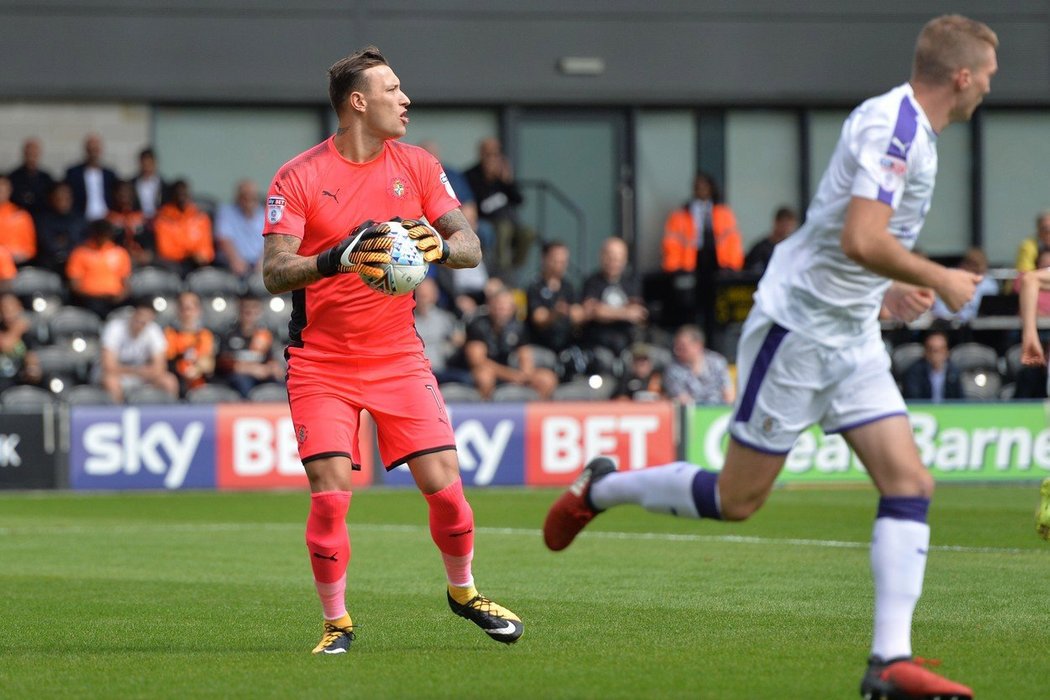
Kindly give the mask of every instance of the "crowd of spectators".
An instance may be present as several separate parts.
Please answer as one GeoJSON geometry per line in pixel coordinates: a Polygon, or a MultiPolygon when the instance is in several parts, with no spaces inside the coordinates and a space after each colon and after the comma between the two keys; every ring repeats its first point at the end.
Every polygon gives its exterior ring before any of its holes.
{"type": "MultiPolygon", "coordinates": [[[[217,399],[251,398],[260,386],[283,384],[282,342],[287,317],[258,284],[264,214],[257,185],[248,179],[237,183],[229,203],[201,206],[187,180],[164,181],[153,149],[141,149],[137,173],[123,180],[105,164],[102,140],[93,134],[84,140],[84,158],[56,179],[40,166],[42,144],[33,138],[24,143],[22,165],[0,179],[0,333],[0,390],[19,383],[53,390],[85,383],[99,387],[113,403],[141,394],[154,400],[191,399],[209,387],[217,399]],[[11,293],[15,276],[44,270],[59,278],[61,287],[11,293]],[[66,306],[84,310],[95,324],[80,318],[72,335],[57,329],[66,306]],[[80,364],[58,362],[49,348],[79,341],[80,364]],[[146,271],[174,281],[165,288],[135,289],[146,271]],[[38,295],[59,301],[37,309],[38,295]],[[216,274],[227,282],[215,287],[216,274]]],[[[624,400],[670,399],[694,404],[730,404],[735,393],[732,336],[718,306],[725,279],[753,288],[779,244],[798,228],[799,215],[787,205],[775,209],[768,233],[745,254],[736,218],[711,174],[697,173],[689,200],[668,214],[663,231],[661,270],[647,277],[688,278],[688,296],[669,314],[631,263],[628,243],[615,235],[603,240],[597,260],[572,261],[570,248],[555,237],[540,239],[517,215],[523,198],[498,139],[484,139],[479,145],[479,162],[464,173],[445,166],[449,181],[483,240],[488,265],[459,272],[433,265],[430,277],[416,291],[416,326],[439,384],[470,389],[480,399],[614,398],[624,400]],[[538,273],[529,278],[524,261],[533,248],[539,249],[538,273]]],[[[938,300],[920,324],[886,329],[892,345],[911,345],[907,352],[893,352],[894,369],[906,398],[936,401],[991,396],[988,389],[974,390],[974,371],[994,372],[1016,397],[1045,396],[1046,376],[1011,361],[1019,335],[1016,328],[999,329],[998,364],[957,366],[953,346],[970,345],[987,299],[1016,306],[1016,283],[987,276],[970,304],[953,313],[938,300]]],[[[1036,232],[1018,247],[1017,270],[1050,267],[1050,211],[1036,217],[1036,232]]],[[[976,247],[962,254],[957,266],[981,274],[988,273],[988,258],[976,247]]],[[[1040,314],[1050,317],[1050,292],[1039,297],[1040,314]]],[[[436,143],[423,146],[440,160],[436,143]]]]}
{"type": "Polygon", "coordinates": [[[23,143],[22,163],[8,175],[0,175],[0,390],[22,383],[63,395],[83,384],[104,392],[87,396],[119,403],[138,395],[144,400],[175,400],[190,397],[207,385],[221,397],[247,397],[259,384],[283,385],[284,368],[279,339],[286,331],[287,312],[263,313],[272,301],[257,282],[262,253],[263,210],[256,184],[247,180],[237,183],[232,201],[215,209],[209,200],[199,205],[187,180],[164,181],[153,149],[141,149],[137,172],[122,180],[105,162],[103,141],[95,134],[84,138],[84,158],[56,179],[41,166],[42,143],[32,138],[23,143]],[[195,290],[194,279],[212,279],[209,289],[195,290]],[[216,275],[227,282],[216,289],[216,275]]]}

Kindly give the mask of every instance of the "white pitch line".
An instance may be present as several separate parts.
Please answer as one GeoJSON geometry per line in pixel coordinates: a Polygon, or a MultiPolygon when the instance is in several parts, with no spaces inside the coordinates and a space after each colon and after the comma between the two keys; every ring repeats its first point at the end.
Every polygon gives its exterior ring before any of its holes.
{"type": "MultiPolygon", "coordinates": [[[[305,525],[298,523],[177,523],[173,524],[149,523],[145,524],[108,526],[104,524],[89,527],[84,525],[0,528],[0,536],[24,535],[127,534],[148,532],[167,533],[273,531],[301,531],[305,525]]],[[[581,538],[626,541],[653,541],[744,544],[848,549],[869,549],[870,542],[793,538],[780,538],[738,535],[710,535],[671,533],[590,531],[581,534],[581,538]]],[[[949,545],[932,545],[929,550],[945,552],[988,554],[1028,554],[1040,551],[1035,549],[949,545]]],[[[403,524],[355,524],[351,522],[349,526],[351,532],[381,532],[429,534],[427,526],[403,524]]],[[[476,532],[481,535],[513,536],[541,538],[540,529],[491,527],[477,527],[476,532]]]]}

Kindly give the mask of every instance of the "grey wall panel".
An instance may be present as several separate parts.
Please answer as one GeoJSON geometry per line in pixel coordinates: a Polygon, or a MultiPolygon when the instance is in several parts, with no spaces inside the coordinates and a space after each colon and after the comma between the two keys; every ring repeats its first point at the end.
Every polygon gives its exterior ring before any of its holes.
{"type": "MultiPolygon", "coordinates": [[[[723,0],[704,2],[609,0],[599,3],[576,0],[495,0],[308,2],[190,0],[176,3],[157,0],[39,0],[0,3],[0,39],[5,67],[0,74],[0,93],[9,98],[80,98],[226,102],[324,102],[326,66],[360,45],[373,40],[387,53],[410,95],[420,103],[729,104],[850,103],[906,79],[915,35],[924,21],[948,8],[944,2],[888,0],[878,4],[817,0],[787,6],[775,0],[723,0]],[[605,73],[595,77],[566,77],[555,70],[558,57],[595,55],[606,61],[605,73]]],[[[990,3],[961,0],[949,8],[987,21],[1001,36],[1000,70],[990,102],[1050,105],[1050,0],[1015,0],[990,9],[990,3]]]]}

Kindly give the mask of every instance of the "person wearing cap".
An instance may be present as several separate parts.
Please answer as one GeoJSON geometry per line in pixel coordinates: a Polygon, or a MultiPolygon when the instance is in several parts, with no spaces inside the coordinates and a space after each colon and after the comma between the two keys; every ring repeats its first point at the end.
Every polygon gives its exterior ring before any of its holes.
{"type": "Polygon", "coordinates": [[[662,372],[656,368],[653,360],[651,347],[644,343],[635,343],[630,349],[631,361],[624,374],[621,378],[612,396],[615,400],[654,400],[660,398],[662,394],[662,372]]]}

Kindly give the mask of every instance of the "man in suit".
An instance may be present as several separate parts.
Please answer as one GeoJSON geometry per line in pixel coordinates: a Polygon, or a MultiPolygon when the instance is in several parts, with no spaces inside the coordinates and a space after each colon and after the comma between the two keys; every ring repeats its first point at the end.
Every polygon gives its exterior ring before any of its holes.
{"type": "Polygon", "coordinates": [[[903,380],[903,396],[907,399],[925,400],[939,403],[947,399],[963,399],[960,372],[949,360],[948,336],[942,331],[931,331],[924,340],[924,356],[913,364],[905,373],[903,380]]]}
{"type": "Polygon", "coordinates": [[[73,198],[73,211],[89,221],[105,218],[110,208],[112,191],[118,179],[114,171],[103,166],[101,162],[102,150],[102,139],[96,134],[89,134],[84,141],[85,161],[68,169],[65,178],[71,187],[73,198]]]}

